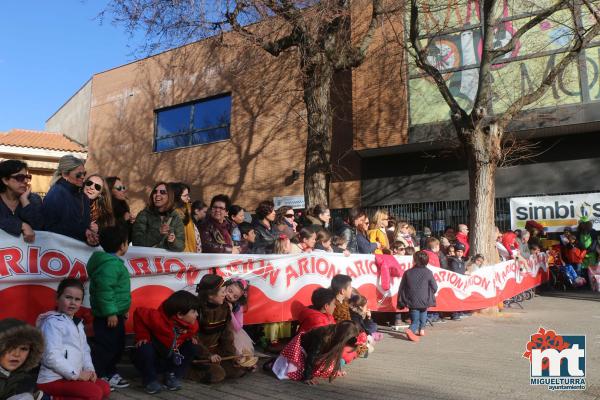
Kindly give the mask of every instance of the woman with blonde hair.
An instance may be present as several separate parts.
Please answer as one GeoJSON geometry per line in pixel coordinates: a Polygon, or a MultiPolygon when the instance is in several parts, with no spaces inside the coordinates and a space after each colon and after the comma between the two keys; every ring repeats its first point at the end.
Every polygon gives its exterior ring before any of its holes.
{"type": "Polygon", "coordinates": [[[369,241],[373,243],[379,243],[381,247],[375,250],[375,254],[383,254],[385,250],[389,250],[389,243],[386,230],[388,223],[389,219],[389,215],[387,211],[382,209],[378,209],[373,216],[369,231],[368,232],[369,241]]]}
{"type": "Polygon", "coordinates": [[[115,225],[115,218],[113,212],[112,201],[112,197],[107,184],[103,177],[98,174],[93,174],[88,176],[84,184],[84,192],[90,201],[90,214],[92,230],[97,231],[106,227],[115,225]]]}
{"type": "Polygon", "coordinates": [[[51,187],[43,201],[42,211],[45,219],[45,230],[74,238],[93,246],[98,245],[98,234],[91,229],[90,200],[84,193],[83,189],[86,173],[83,160],[71,155],[65,155],[59,160],[58,165],[51,182],[51,187]]]}

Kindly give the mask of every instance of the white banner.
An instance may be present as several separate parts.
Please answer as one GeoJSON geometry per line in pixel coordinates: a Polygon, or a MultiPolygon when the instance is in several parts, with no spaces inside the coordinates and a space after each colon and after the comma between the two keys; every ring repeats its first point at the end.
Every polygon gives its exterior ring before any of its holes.
{"type": "MultiPolygon", "coordinates": [[[[176,253],[154,248],[132,247],[123,258],[131,276],[132,310],[139,306],[156,307],[175,290],[195,291],[195,286],[204,274],[217,273],[223,277],[240,276],[250,282],[249,302],[245,319],[248,324],[292,320],[300,306],[309,305],[312,292],[318,287],[328,287],[333,276],[340,273],[349,275],[352,279],[352,285],[368,298],[371,309],[377,311],[396,311],[395,298],[403,272],[412,267],[412,257],[361,255],[344,256],[340,254],[321,252],[291,255],[245,255],[176,253]],[[381,269],[384,264],[395,271],[387,284],[393,297],[386,297],[381,286],[381,269]]],[[[29,244],[0,230],[0,319],[11,316],[33,321],[37,315],[54,307],[55,289],[59,281],[66,277],[75,277],[87,280],[86,264],[93,251],[97,250],[71,238],[47,232],[36,232],[36,243],[29,244]]],[[[517,263],[510,261],[483,268],[470,276],[459,274],[430,266],[439,287],[437,295],[438,309],[446,311],[486,308],[540,283],[539,268],[546,269],[547,258],[542,254],[539,258],[517,263]]],[[[89,297],[85,296],[83,306],[89,308],[89,297]]]]}
{"type": "Polygon", "coordinates": [[[594,225],[594,229],[600,229],[600,193],[591,193],[587,194],[562,195],[552,196],[528,197],[510,198],[511,227],[513,230],[518,229],[524,229],[525,223],[529,220],[534,220],[546,227],[548,232],[562,232],[565,227],[576,228],[579,220],[583,217],[587,217],[594,225]]]}

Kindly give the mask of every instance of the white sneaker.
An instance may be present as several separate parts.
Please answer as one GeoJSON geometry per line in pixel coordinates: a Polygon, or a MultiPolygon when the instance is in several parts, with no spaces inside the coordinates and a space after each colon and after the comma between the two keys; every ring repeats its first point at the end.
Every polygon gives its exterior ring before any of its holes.
{"type": "Polygon", "coordinates": [[[123,378],[122,378],[118,373],[113,375],[113,376],[109,378],[108,377],[102,378],[105,380],[110,384],[111,389],[118,388],[126,388],[130,386],[129,382],[123,378]]]}

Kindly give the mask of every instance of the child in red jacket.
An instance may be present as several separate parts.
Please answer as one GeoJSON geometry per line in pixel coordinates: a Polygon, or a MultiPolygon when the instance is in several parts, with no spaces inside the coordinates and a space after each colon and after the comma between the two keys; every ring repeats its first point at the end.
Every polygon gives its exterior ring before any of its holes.
{"type": "Polygon", "coordinates": [[[317,288],[312,294],[311,298],[312,306],[307,307],[300,312],[298,318],[300,325],[297,333],[302,333],[307,332],[315,328],[336,323],[335,319],[333,317],[336,305],[336,295],[331,289],[323,288],[317,288]]]}
{"type": "Polygon", "coordinates": [[[137,308],[134,314],[134,328],[137,348],[134,360],[135,367],[141,372],[146,393],[154,394],[159,392],[165,388],[171,391],[182,389],[180,380],[186,373],[194,356],[193,339],[198,331],[197,313],[198,303],[197,298],[191,293],[182,290],[174,293],[162,303],[158,310],[143,307],[137,308]],[[165,386],[160,384],[157,377],[158,372],[165,372],[165,386]]]}
{"type": "Polygon", "coordinates": [[[568,235],[569,245],[565,246],[564,253],[567,263],[572,265],[577,275],[581,275],[582,264],[585,257],[587,253],[587,250],[577,247],[577,236],[570,234],[568,235]]]}

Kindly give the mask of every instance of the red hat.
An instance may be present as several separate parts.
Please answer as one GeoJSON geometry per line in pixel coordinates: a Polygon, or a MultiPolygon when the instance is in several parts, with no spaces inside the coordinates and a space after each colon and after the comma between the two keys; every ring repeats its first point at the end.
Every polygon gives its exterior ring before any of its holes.
{"type": "Polygon", "coordinates": [[[544,230],[544,226],[536,221],[534,220],[528,220],[525,225],[525,229],[529,230],[532,229],[537,229],[538,231],[542,231],[544,230]]]}

